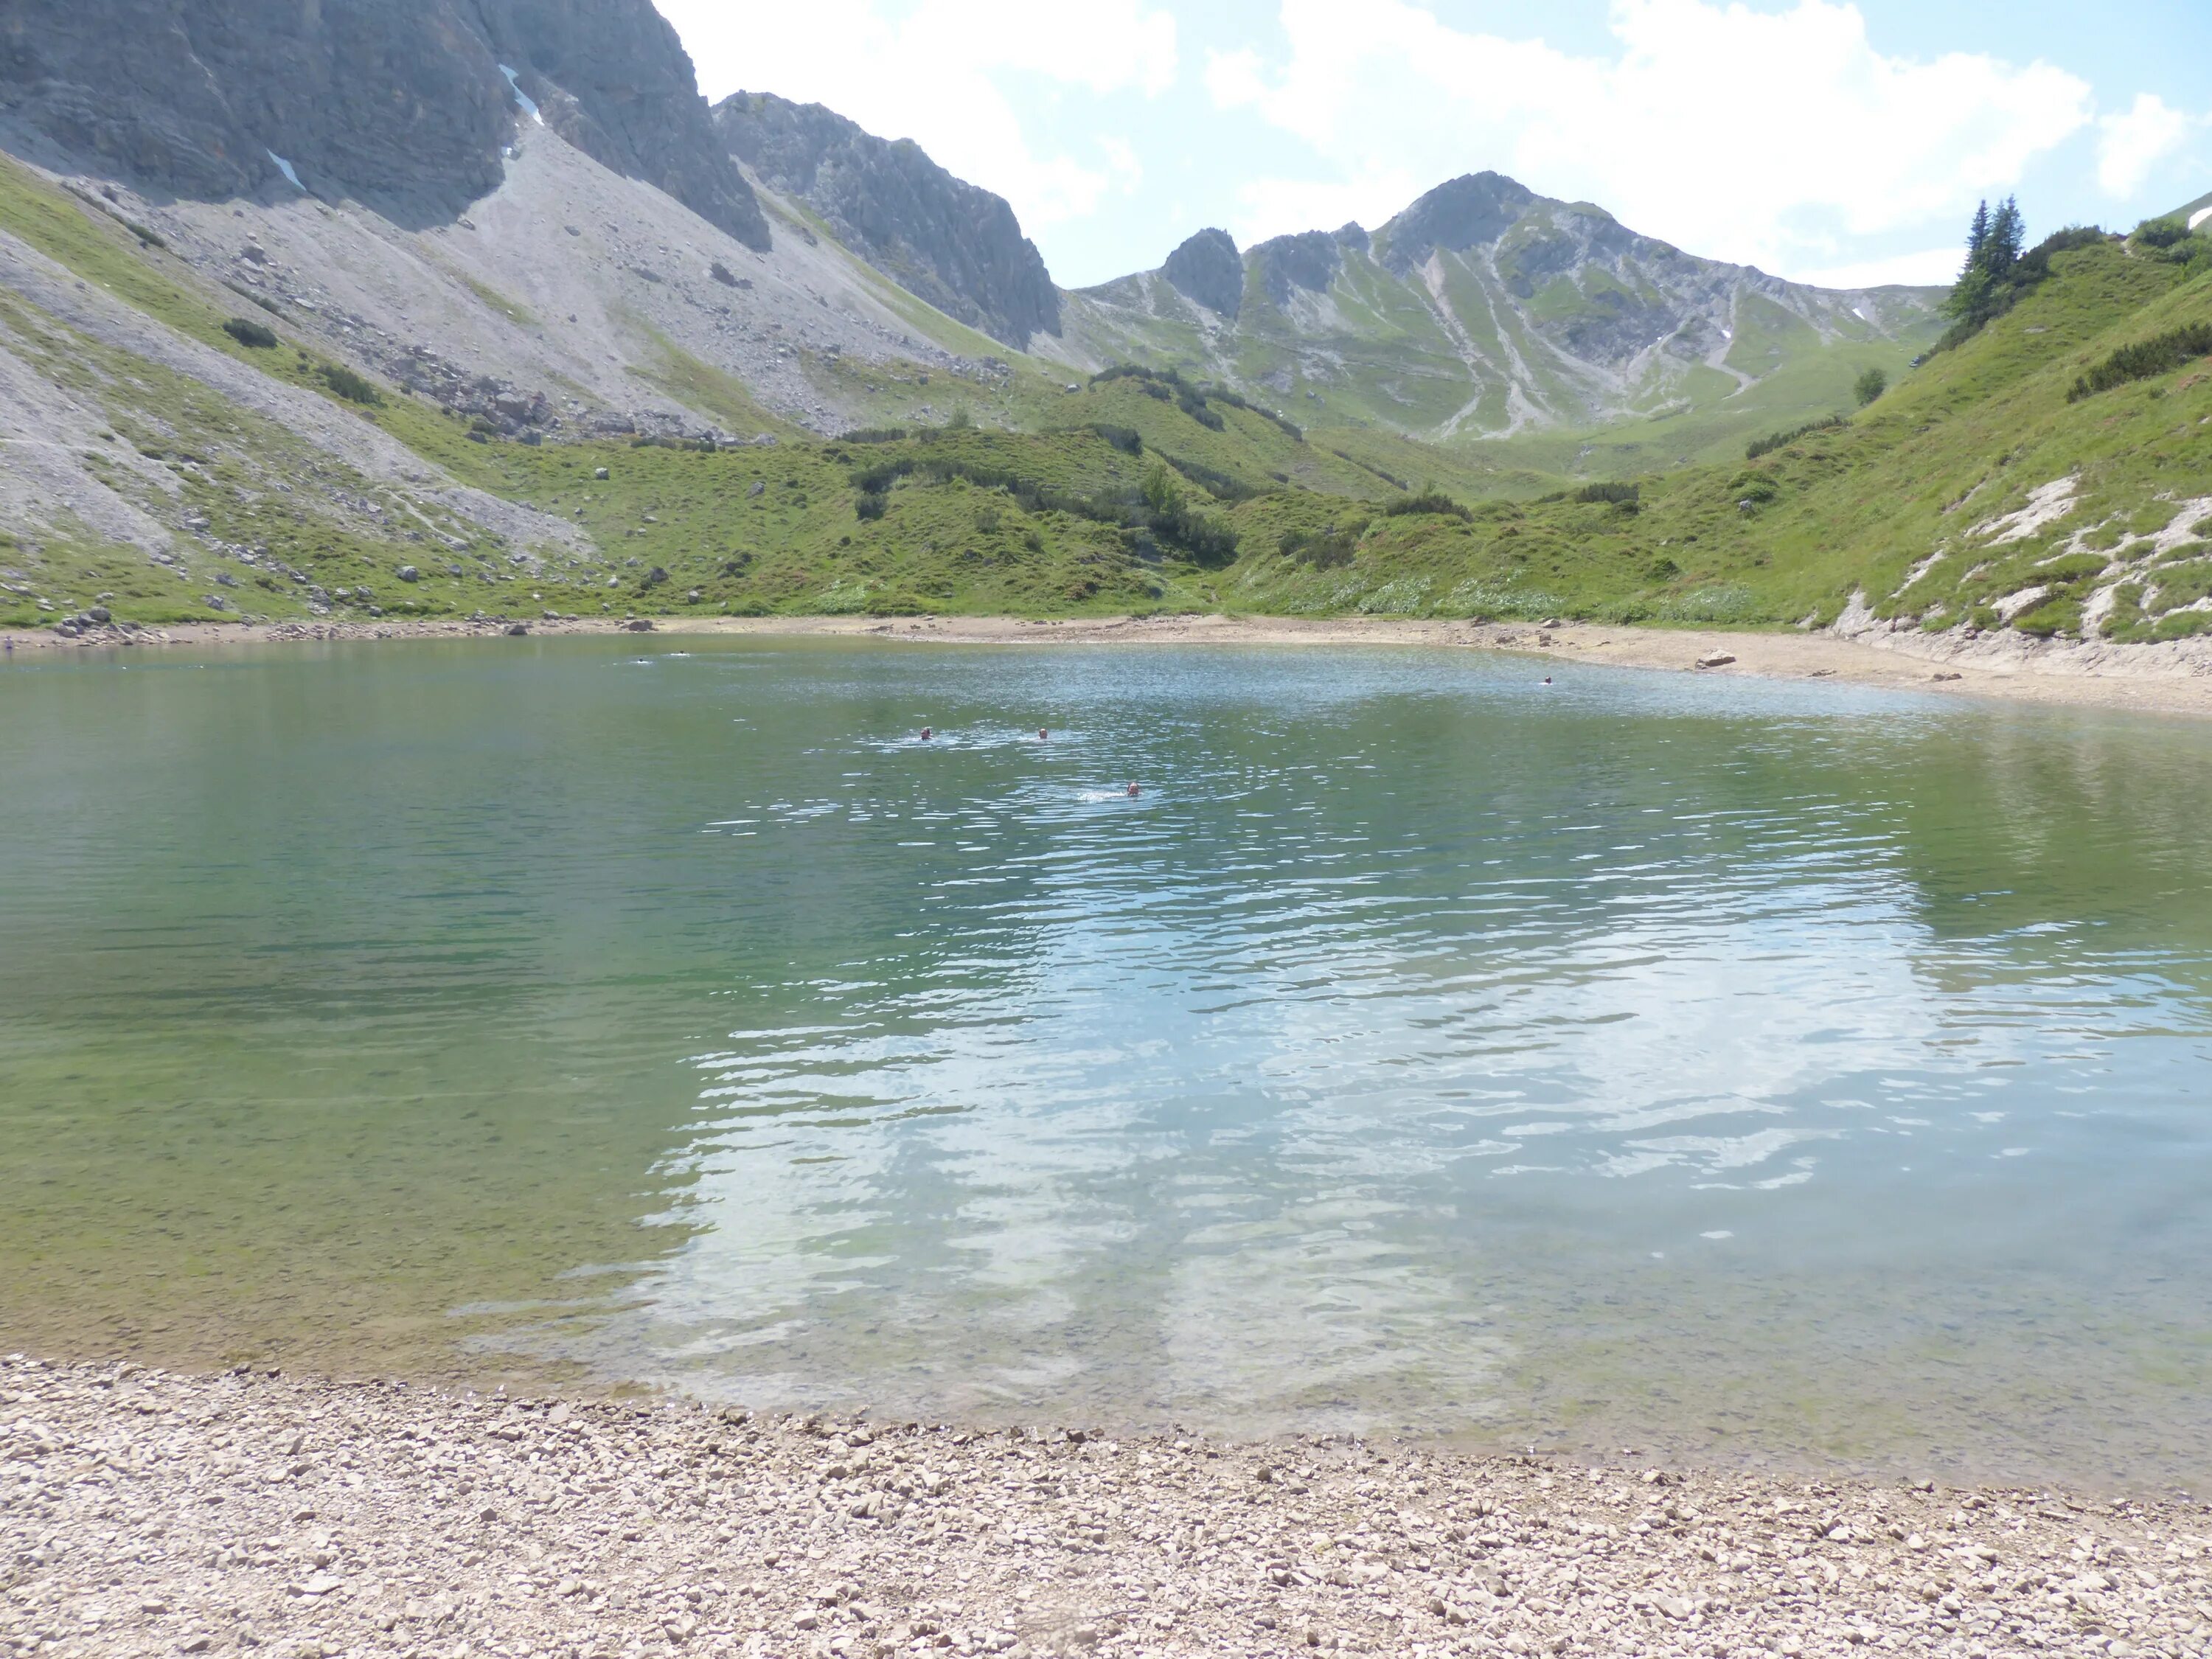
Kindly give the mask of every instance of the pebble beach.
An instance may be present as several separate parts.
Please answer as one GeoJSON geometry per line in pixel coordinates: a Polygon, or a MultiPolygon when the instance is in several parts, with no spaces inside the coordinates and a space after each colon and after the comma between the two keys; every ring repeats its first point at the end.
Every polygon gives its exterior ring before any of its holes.
{"type": "Polygon", "coordinates": [[[520,1399],[380,1381],[318,1381],[248,1370],[199,1376],[12,1357],[0,1363],[0,1651],[12,1655],[600,1659],[672,1653],[804,1659],[902,1654],[1722,1656],[2200,1656],[2212,1651],[2212,1508],[2033,1492],[1859,1483],[1470,1455],[1423,1444],[1305,1437],[1251,1444],[1106,1435],[1070,1425],[975,1432],[948,1425],[749,1414],[669,1400],[520,1399]]]}

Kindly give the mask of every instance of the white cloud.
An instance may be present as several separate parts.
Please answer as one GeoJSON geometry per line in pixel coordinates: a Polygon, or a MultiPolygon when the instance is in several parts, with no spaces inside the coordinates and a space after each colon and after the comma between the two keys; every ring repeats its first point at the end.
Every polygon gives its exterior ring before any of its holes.
{"type": "Polygon", "coordinates": [[[1100,135],[1097,142],[1116,188],[1124,195],[1134,195],[1140,188],[1144,179],[1144,169],[1140,157],[1126,138],[1112,135],[1100,135]]]}
{"type": "Polygon", "coordinates": [[[2199,124],[2152,94],[2142,94],[2127,112],[2100,119],[2098,180],[2105,190],[2118,199],[2129,199],[2142,188],[2156,164],[2182,147],[2199,124]]]}
{"type": "Polygon", "coordinates": [[[1954,282],[1964,262],[1964,249],[1957,246],[1945,246],[1911,253],[1831,267],[1782,270],[1775,273],[1813,286],[1838,289],[1863,289],[1893,285],[1928,287],[1948,286],[1954,282]]]}
{"type": "Polygon", "coordinates": [[[1699,0],[1614,0],[1610,23],[1620,50],[1610,58],[1577,58],[1544,43],[1457,31],[1409,0],[1281,0],[1287,54],[1272,64],[1250,51],[1211,56],[1205,82],[1219,107],[1249,110],[1307,143],[1326,165],[1322,177],[1263,179],[1247,187],[1241,234],[1248,239],[1333,222],[1348,210],[1371,226],[1404,205],[1403,180],[1436,181],[1492,167],[1548,195],[1597,200],[1629,222],[1697,252],[1781,270],[1834,259],[1853,242],[1968,214],[1978,197],[2014,185],[2028,162],[2082,130],[2092,118],[2090,87],[2059,69],[1956,52],[1929,62],[1887,57],[1873,48],[1856,6],[1806,0],[1776,14],[1699,0]]]}
{"type": "Polygon", "coordinates": [[[1157,99],[1174,84],[1178,67],[1177,31],[1173,15],[1146,0],[1091,0],[1083,7],[1037,5],[1028,0],[927,0],[896,9],[884,0],[814,0],[795,6],[732,6],[727,0],[657,0],[698,65],[702,90],[716,100],[735,90],[771,91],[798,100],[822,102],[882,137],[914,138],[953,173],[1006,196],[1028,228],[1076,219],[1091,211],[1109,188],[1126,184],[1135,157],[1127,146],[1101,145],[1093,157],[1038,151],[1000,78],[1105,94],[1127,92],[1157,99]]]}

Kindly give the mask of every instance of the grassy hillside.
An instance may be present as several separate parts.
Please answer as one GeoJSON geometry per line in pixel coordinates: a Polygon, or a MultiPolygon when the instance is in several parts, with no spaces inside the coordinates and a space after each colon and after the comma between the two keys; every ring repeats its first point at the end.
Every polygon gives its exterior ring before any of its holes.
{"type": "MultiPolygon", "coordinates": [[[[1762,458],[1643,477],[1634,505],[1574,501],[1478,505],[1467,520],[1384,520],[1366,532],[1352,562],[1334,569],[1255,558],[1238,571],[1235,595],[1255,609],[1540,615],[1745,625],[1832,621],[1860,590],[1878,613],[1992,627],[2006,617],[2032,632],[2079,631],[2083,617],[2125,634],[2128,589],[2159,570],[2142,602],[2155,614],[2189,602],[2203,543],[2179,532],[2212,489],[2212,363],[2200,360],[2075,403],[2068,395],[2083,373],[2121,349],[2192,324],[2212,324],[2212,279],[2118,246],[2099,246],[2058,257],[2055,277],[1961,349],[1942,354],[1848,424],[1818,431],[1762,458]],[[2013,520],[2041,489],[2049,519],[2013,520]]],[[[2165,634],[2196,628],[2200,611],[2159,625],[2165,634]]]]}
{"type": "MultiPolygon", "coordinates": [[[[952,424],[824,443],[785,427],[780,442],[731,448],[505,442],[390,386],[362,386],[270,317],[276,347],[247,345],[224,327],[245,305],[103,210],[0,165],[0,229],[129,308],[140,332],[68,321],[24,279],[0,289],[0,365],[51,388],[53,410],[5,437],[18,458],[64,459],[90,498],[125,505],[144,532],[105,533],[64,514],[0,519],[0,624],[46,624],[96,603],[126,620],[491,614],[1073,612],[1224,605],[1255,611],[1586,618],[1752,626],[1833,621],[1858,593],[1880,615],[2140,640],[2192,633],[2211,618],[2212,547],[2190,530],[2196,501],[2212,496],[2212,366],[2189,330],[2212,326],[2212,270],[2148,247],[2099,244],[2057,257],[2052,277],[1979,335],[1933,358],[1866,411],[1746,461],[1740,429],[1711,434],[1707,463],[1647,473],[1628,488],[1586,488],[1587,454],[1533,449],[1541,466],[1359,426],[1302,430],[1273,410],[1152,375],[1011,383],[1000,414],[1023,430],[952,424]],[[2076,386],[2108,361],[2148,369],[2084,396],[2076,386]]],[[[1811,390],[1771,411],[1796,423],[1842,401],[1811,390]]],[[[1632,456],[1634,428],[1612,435],[1632,456]]]]}

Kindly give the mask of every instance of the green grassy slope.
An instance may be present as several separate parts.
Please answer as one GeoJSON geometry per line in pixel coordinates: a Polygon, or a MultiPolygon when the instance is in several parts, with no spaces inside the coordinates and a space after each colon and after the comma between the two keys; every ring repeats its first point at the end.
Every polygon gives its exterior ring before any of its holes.
{"type": "MultiPolygon", "coordinates": [[[[2031,632],[2077,632],[2100,588],[2116,590],[2106,629],[2130,638],[2124,591],[2152,568],[2195,568],[2204,544],[2170,533],[2163,550],[2130,539],[2174,532],[2188,502],[2212,495],[2212,363],[2202,362],[2075,404],[2067,394],[2083,370],[2119,348],[2192,322],[2212,322],[2212,279],[2185,280],[2172,265],[2104,246],[2060,257],[2056,277],[1974,340],[1936,359],[1850,424],[1816,433],[1765,457],[1644,477],[1637,508],[1570,501],[1477,507],[1469,520],[1387,521],[1369,533],[1350,566],[1320,571],[1290,559],[1254,560],[1236,574],[1238,601],[1269,610],[1566,616],[1753,626],[1834,619],[1859,591],[1879,614],[1996,626],[2008,599],[2039,586],[2049,591],[2014,618],[2031,632]],[[2031,492],[2064,480],[2068,509],[2024,538],[2002,541],[2007,526],[1978,529],[2027,506],[2031,492]]],[[[2185,603],[2189,580],[2167,580],[2164,593],[2185,603]]],[[[2196,625],[2191,614],[2162,626],[2166,635],[2196,625]]]]}
{"type": "MultiPolygon", "coordinates": [[[[244,348],[222,329],[238,303],[100,211],[0,164],[0,227],[179,334],[381,428],[443,475],[579,527],[586,543],[520,549],[456,516],[435,492],[378,484],[197,379],[88,338],[12,292],[0,290],[0,346],[104,422],[78,457],[82,471],[170,529],[184,556],[167,564],[65,523],[0,524],[0,624],[40,624],[98,599],[122,618],[469,614],[1070,612],[1224,605],[1258,611],[1585,618],[1751,626],[1832,621],[1858,593],[1880,615],[2132,639],[2177,636],[2212,616],[2212,546],[2183,532],[2188,502],[2212,495],[2212,364],[2199,358],[2073,402],[2075,381],[2117,349],[2212,319],[2212,273],[2112,244],[2058,256],[2052,278],[1979,336],[1934,358],[1860,416],[1747,463],[1738,429],[1710,439],[1711,461],[1642,476],[1634,502],[1575,498],[1578,457],[1545,451],[1537,467],[1461,447],[1431,447],[1375,427],[1295,428],[1261,410],[1217,398],[1196,404],[1133,378],[1079,385],[1018,376],[1002,412],[1023,431],[956,424],[878,441],[784,441],[720,451],[605,443],[536,447],[492,441],[388,386],[373,408],[343,401],[312,349],[244,348]],[[1451,511],[1389,512],[1395,499],[1433,487],[1462,505],[1451,511]],[[1165,519],[1135,505],[1148,482],[1180,500],[1165,519]]],[[[1795,419],[1836,406],[1811,393],[1775,410],[1795,419]]]]}

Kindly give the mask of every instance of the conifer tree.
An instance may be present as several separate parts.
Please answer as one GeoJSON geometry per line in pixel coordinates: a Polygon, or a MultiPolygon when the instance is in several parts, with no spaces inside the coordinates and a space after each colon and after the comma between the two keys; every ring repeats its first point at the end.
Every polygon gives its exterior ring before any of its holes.
{"type": "Polygon", "coordinates": [[[1961,273],[1962,278],[1984,267],[1991,225],[1989,206],[1985,199],[1979,204],[1970,228],[1966,259],[1961,273]]]}
{"type": "Polygon", "coordinates": [[[1992,276],[2001,278],[2009,274],[2021,258],[2024,245],[2024,221],[2014,198],[2008,197],[2000,205],[1988,225],[1984,261],[1992,276]]]}

